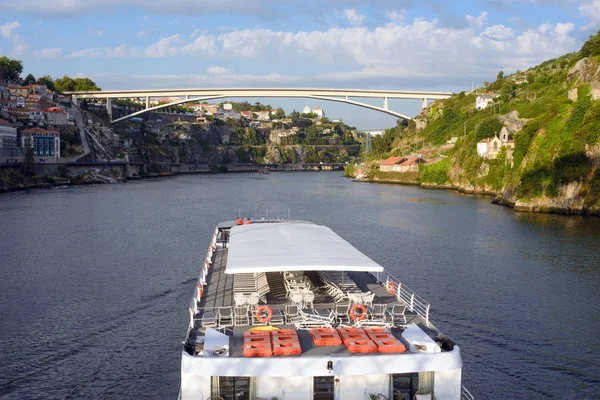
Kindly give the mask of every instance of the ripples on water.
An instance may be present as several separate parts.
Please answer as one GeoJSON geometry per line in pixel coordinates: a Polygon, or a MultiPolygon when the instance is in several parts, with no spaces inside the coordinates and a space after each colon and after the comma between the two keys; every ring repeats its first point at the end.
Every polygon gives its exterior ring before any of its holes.
{"type": "Polygon", "coordinates": [[[145,398],[151,399],[176,398],[179,386],[180,351],[188,320],[187,309],[211,233],[217,222],[237,216],[237,211],[284,216],[324,223],[392,272],[432,303],[432,321],[462,347],[464,382],[479,399],[600,398],[600,251],[600,219],[519,213],[492,204],[486,199],[406,186],[357,184],[344,179],[337,173],[273,173],[259,177],[255,174],[182,176],[166,180],[12,193],[0,196],[0,347],[0,398],[6,399],[145,398]]]}

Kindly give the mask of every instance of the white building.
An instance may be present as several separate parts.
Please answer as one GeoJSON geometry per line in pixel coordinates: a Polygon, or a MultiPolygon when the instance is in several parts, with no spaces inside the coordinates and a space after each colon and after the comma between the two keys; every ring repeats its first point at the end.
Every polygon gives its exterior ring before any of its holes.
{"type": "Polygon", "coordinates": [[[309,106],[305,106],[303,109],[302,113],[305,114],[310,114],[311,112],[311,110],[309,106]]]}
{"type": "Polygon", "coordinates": [[[480,110],[484,109],[496,99],[499,95],[495,94],[491,93],[493,94],[480,95],[476,97],[476,109],[480,110]]]}
{"type": "Polygon", "coordinates": [[[17,129],[13,125],[8,122],[4,120],[0,119],[0,148],[13,148],[17,147],[17,129]]]}
{"type": "Polygon", "coordinates": [[[232,104],[230,103],[224,103],[223,105],[223,109],[227,111],[231,111],[232,109],[232,104]]]}
{"type": "Polygon", "coordinates": [[[313,113],[317,115],[320,118],[322,118],[325,114],[322,109],[318,106],[313,109],[313,113]]]}

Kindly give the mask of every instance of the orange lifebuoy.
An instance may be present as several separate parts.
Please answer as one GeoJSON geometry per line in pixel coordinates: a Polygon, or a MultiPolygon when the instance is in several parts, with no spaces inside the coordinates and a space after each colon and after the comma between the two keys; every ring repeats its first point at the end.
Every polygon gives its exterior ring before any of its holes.
{"type": "Polygon", "coordinates": [[[392,295],[396,294],[395,293],[395,285],[393,281],[391,282],[390,283],[390,288],[389,293],[392,295]]]}
{"type": "Polygon", "coordinates": [[[367,310],[365,306],[361,304],[357,303],[355,303],[352,307],[349,314],[353,321],[360,321],[366,319],[367,315],[367,310]],[[356,315],[356,311],[357,309],[361,309],[362,313],[358,316],[356,315]]]}
{"type": "Polygon", "coordinates": [[[263,323],[268,323],[270,320],[272,316],[272,309],[266,305],[262,305],[257,308],[255,315],[258,321],[259,321],[263,323]],[[262,314],[263,311],[266,311],[267,314],[265,315],[262,314]]]}

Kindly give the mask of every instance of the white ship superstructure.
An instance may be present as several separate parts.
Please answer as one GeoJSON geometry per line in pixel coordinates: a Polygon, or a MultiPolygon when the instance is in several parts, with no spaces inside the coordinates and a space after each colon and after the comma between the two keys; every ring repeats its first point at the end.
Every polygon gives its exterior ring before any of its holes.
{"type": "Polygon", "coordinates": [[[327,227],[301,221],[270,220],[239,224],[239,220],[219,224],[215,230],[190,307],[190,322],[182,356],[180,397],[184,399],[269,400],[316,400],[415,399],[460,400],[473,398],[462,385],[462,360],[459,348],[429,322],[429,304],[374,262],[327,227]]]}

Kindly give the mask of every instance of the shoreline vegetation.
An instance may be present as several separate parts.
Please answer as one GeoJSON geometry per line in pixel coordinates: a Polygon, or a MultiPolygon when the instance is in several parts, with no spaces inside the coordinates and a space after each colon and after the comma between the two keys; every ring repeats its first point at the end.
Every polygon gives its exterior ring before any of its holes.
{"type": "Polygon", "coordinates": [[[455,93],[450,98],[429,104],[421,113],[407,124],[401,124],[372,139],[372,151],[361,165],[354,165],[346,169],[346,175],[360,181],[410,184],[428,188],[444,188],[472,194],[491,195],[494,203],[511,207],[518,211],[600,216],[600,32],[589,38],[580,51],[547,61],[535,67],[506,76],[500,70],[494,82],[484,82],[484,87],[468,92],[455,93]]]}

